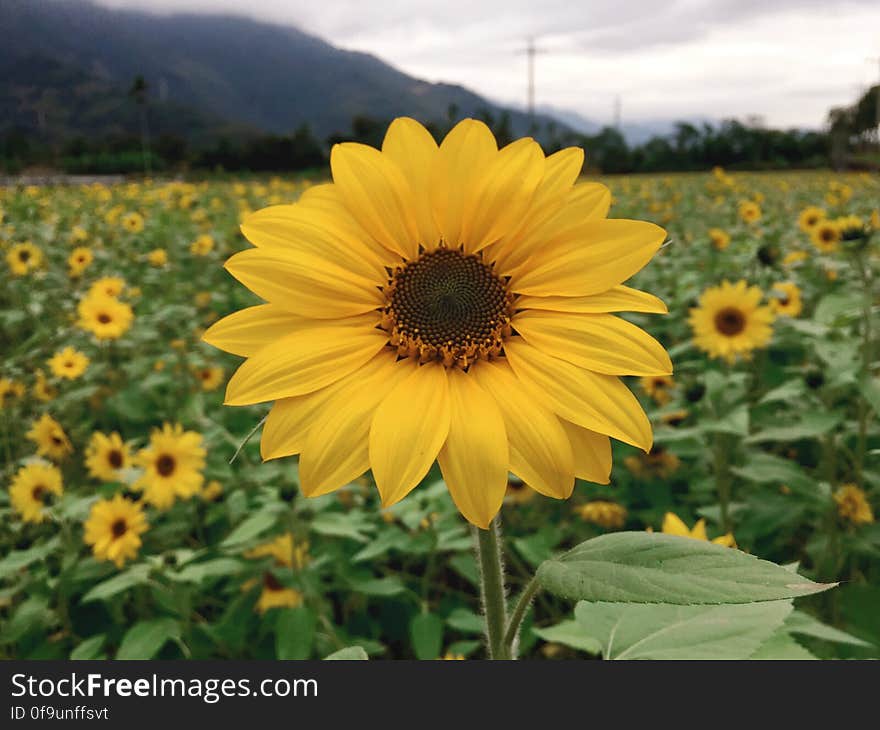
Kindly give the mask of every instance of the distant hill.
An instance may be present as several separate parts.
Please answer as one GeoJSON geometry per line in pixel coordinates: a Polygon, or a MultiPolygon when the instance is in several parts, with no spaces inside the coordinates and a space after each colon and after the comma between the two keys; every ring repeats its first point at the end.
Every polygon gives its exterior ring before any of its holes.
{"type": "MultiPolygon", "coordinates": [[[[0,128],[15,126],[42,131],[46,136],[95,135],[137,130],[138,109],[127,93],[136,75],[143,75],[150,87],[150,122],[155,132],[197,136],[249,131],[287,134],[306,123],[319,138],[347,133],[356,114],[384,118],[408,114],[426,122],[444,122],[453,108],[457,117],[479,115],[484,109],[497,117],[506,111],[461,86],[430,83],[406,75],[372,55],[342,50],[299,30],[231,16],[186,14],[169,16],[109,9],[81,0],[1,0],[0,5],[0,128]]],[[[531,123],[525,112],[510,110],[510,130],[517,135],[528,132],[531,123]]],[[[552,120],[541,116],[536,121],[543,126],[552,120]]]]}

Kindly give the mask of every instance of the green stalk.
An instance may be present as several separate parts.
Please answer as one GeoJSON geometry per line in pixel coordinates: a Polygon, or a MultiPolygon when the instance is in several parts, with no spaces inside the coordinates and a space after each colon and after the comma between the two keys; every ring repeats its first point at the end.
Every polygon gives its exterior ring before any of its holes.
{"type": "Polygon", "coordinates": [[[481,595],[488,649],[488,658],[494,660],[510,658],[504,639],[507,622],[507,609],[505,597],[504,577],[501,556],[497,517],[487,530],[472,528],[479,566],[481,595]]]}
{"type": "Polygon", "coordinates": [[[714,465],[716,484],[720,507],[722,528],[725,533],[732,532],[732,527],[729,510],[731,495],[731,483],[726,439],[724,434],[716,433],[714,441],[714,465]]]}
{"type": "Polygon", "coordinates": [[[533,577],[526,586],[518,599],[508,624],[504,639],[504,645],[510,658],[516,658],[516,653],[514,649],[518,636],[521,624],[530,605],[535,595],[540,589],[540,585],[536,577],[533,577]]]}
{"type": "MultiPolygon", "coordinates": [[[[859,253],[856,258],[863,287],[863,314],[861,378],[863,382],[871,377],[872,349],[872,333],[871,318],[873,303],[873,295],[871,278],[863,254],[859,253]]],[[[859,426],[856,453],[856,482],[859,487],[864,487],[864,478],[863,471],[867,448],[867,431],[869,410],[865,399],[862,395],[858,401],[858,422],[859,426]]]]}

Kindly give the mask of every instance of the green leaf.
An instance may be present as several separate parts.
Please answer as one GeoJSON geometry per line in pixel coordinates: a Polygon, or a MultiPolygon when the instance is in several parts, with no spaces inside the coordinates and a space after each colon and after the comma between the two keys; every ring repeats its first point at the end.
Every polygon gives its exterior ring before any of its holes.
{"type": "Polygon", "coordinates": [[[630,659],[726,659],[731,660],[748,658],[780,627],[791,609],[791,601],[772,601],[748,604],[716,606],[638,605],[615,603],[590,603],[581,601],[576,605],[575,614],[577,622],[585,633],[600,642],[604,658],[617,660],[630,659]]]}
{"type": "Polygon", "coordinates": [[[821,298],[814,311],[813,320],[818,323],[825,325],[831,325],[841,318],[854,318],[860,314],[862,305],[862,295],[859,291],[847,290],[848,291],[831,293],[821,298]]]}
{"type": "Polygon", "coordinates": [[[794,401],[800,398],[805,391],[805,386],[804,382],[800,377],[789,381],[768,392],[760,399],[759,403],[767,403],[779,401],[788,402],[794,401]]]}
{"type": "Polygon", "coordinates": [[[745,404],[735,408],[719,419],[712,421],[705,421],[702,425],[702,429],[707,432],[724,433],[728,433],[741,436],[746,436],[749,432],[749,413],[748,408],[745,404]]]}
{"type": "Polygon", "coordinates": [[[268,511],[261,511],[247,518],[234,529],[220,544],[221,547],[226,548],[237,546],[250,540],[256,537],[275,525],[277,518],[277,513],[268,511]]]}
{"type": "Polygon", "coordinates": [[[326,512],[318,515],[312,520],[311,529],[319,534],[334,537],[345,537],[366,544],[374,527],[364,515],[352,512],[347,513],[333,512],[326,512]]]}
{"type": "Polygon", "coordinates": [[[754,660],[816,660],[815,656],[798,643],[783,627],[768,638],[748,659],[754,660]]]}
{"type": "Polygon", "coordinates": [[[137,585],[145,584],[149,581],[150,565],[138,564],[96,585],[82,597],[81,602],[86,603],[99,600],[107,600],[137,585]]]}
{"type": "Polygon", "coordinates": [[[789,633],[805,635],[833,642],[863,647],[873,646],[865,641],[850,634],[825,624],[806,613],[796,610],[785,620],[785,628],[789,633]]]}
{"type": "Polygon", "coordinates": [[[775,488],[784,485],[799,493],[817,498],[824,498],[814,479],[805,472],[797,463],[771,454],[758,453],[748,455],[745,466],[734,467],[730,470],[741,478],[763,484],[772,484],[775,488]]]}
{"type": "Polygon", "coordinates": [[[481,616],[466,608],[460,607],[453,610],[446,619],[448,625],[452,628],[462,633],[471,633],[482,634],[484,630],[484,620],[481,616]]]}
{"type": "Polygon", "coordinates": [[[870,405],[876,414],[880,415],[880,378],[874,378],[866,376],[859,381],[859,390],[861,394],[870,405]]]}
{"type": "Polygon", "coordinates": [[[750,443],[764,441],[777,441],[786,442],[809,438],[813,438],[823,435],[836,427],[842,422],[843,418],[840,414],[828,412],[810,412],[803,415],[800,422],[776,427],[767,428],[746,438],[745,442],[750,443]]]}
{"type": "Polygon", "coordinates": [[[415,656],[422,660],[432,660],[438,658],[442,647],[443,631],[443,621],[435,614],[426,612],[415,615],[410,623],[409,630],[415,656]]]}
{"type": "Polygon", "coordinates": [[[276,658],[280,660],[301,660],[308,659],[311,654],[317,620],[313,611],[306,606],[278,610],[275,629],[275,642],[276,658]]]}
{"type": "Polygon", "coordinates": [[[172,618],[160,618],[151,620],[138,622],[126,633],[117,652],[116,659],[125,660],[152,659],[169,640],[181,641],[180,624],[172,618]]]}
{"type": "Polygon", "coordinates": [[[536,574],[544,589],[561,597],[576,600],[646,603],[696,604],[744,603],[792,598],[826,590],[836,584],[819,584],[793,574],[781,567],[737,550],[690,538],[642,532],[621,532],[601,536],[582,543],[570,551],[541,565],[536,574]]]}
{"type": "Polygon", "coordinates": [[[372,596],[387,597],[397,595],[405,591],[405,587],[399,578],[395,576],[389,576],[381,578],[353,579],[350,581],[352,589],[357,592],[372,596]]]}
{"type": "Polygon", "coordinates": [[[368,660],[368,656],[365,650],[359,646],[354,646],[341,649],[325,657],[325,660],[368,660]]]}
{"type": "Polygon", "coordinates": [[[544,641],[556,643],[593,654],[600,654],[604,650],[599,640],[587,634],[578,622],[574,620],[566,620],[553,626],[541,628],[532,627],[532,632],[544,641]]]}
{"type": "Polygon", "coordinates": [[[101,650],[106,640],[106,634],[98,634],[87,639],[80,643],[71,653],[69,658],[72,660],[88,660],[101,658],[101,650]]]}
{"type": "Polygon", "coordinates": [[[25,550],[15,550],[8,553],[0,562],[0,578],[5,578],[27,567],[33,563],[42,560],[58,548],[59,544],[58,538],[51,538],[41,545],[34,546],[25,550]]]}
{"type": "Polygon", "coordinates": [[[207,579],[214,579],[239,573],[243,567],[241,561],[230,558],[219,558],[213,560],[187,565],[178,572],[168,575],[171,580],[182,582],[200,583],[207,579]]]}
{"type": "Polygon", "coordinates": [[[384,530],[353,556],[352,561],[357,563],[375,559],[383,555],[393,549],[400,549],[405,548],[408,543],[409,538],[405,532],[396,526],[390,526],[384,530]]]}

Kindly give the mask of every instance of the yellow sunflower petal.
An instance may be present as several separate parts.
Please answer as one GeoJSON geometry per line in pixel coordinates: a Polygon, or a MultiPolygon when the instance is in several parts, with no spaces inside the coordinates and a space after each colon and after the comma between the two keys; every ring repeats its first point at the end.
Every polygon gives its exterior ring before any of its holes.
{"type": "Polygon", "coordinates": [[[493,397],[477,384],[476,379],[458,369],[449,371],[448,381],[451,416],[448,436],[438,456],[438,461],[449,491],[458,509],[467,520],[481,529],[487,529],[491,521],[500,509],[506,490],[508,479],[509,454],[504,419],[493,397]]]}
{"type": "Polygon", "coordinates": [[[365,366],[348,378],[344,387],[338,389],[322,407],[311,425],[299,462],[300,487],[306,496],[314,497],[331,492],[346,484],[370,469],[369,434],[374,413],[378,404],[401,380],[411,374],[414,367],[411,360],[398,362],[390,351],[381,353],[365,366]]]}
{"type": "Polygon", "coordinates": [[[428,250],[435,248],[439,240],[439,231],[433,217],[430,194],[430,184],[432,172],[438,152],[438,146],[428,130],[418,122],[409,118],[403,117],[394,120],[389,127],[382,145],[382,152],[395,162],[402,171],[411,191],[420,243],[428,250]]]}
{"type": "Polygon", "coordinates": [[[668,354],[659,342],[638,327],[611,314],[576,314],[531,310],[516,314],[512,324],[527,342],[546,353],[592,371],[612,375],[666,375],[672,373],[672,364],[668,354]]]}
{"type": "Polygon", "coordinates": [[[450,410],[446,369],[441,364],[431,363],[420,367],[401,382],[382,400],[375,412],[370,430],[369,445],[370,464],[384,507],[389,506],[399,501],[417,485],[429,470],[449,432],[450,410]]]}
{"type": "Polygon", "coordinates": [[[261,456],[264,461],[299,454],[304,448],[309,429],[328,401],[339,388],[338,382],[324,388],[304,395],[280,399],[273,404],[263,427],[260,444],[261,456]]]}
{"type": "Polygon", "coordinates": [[[635,312],[667,314],[668,309],[664,302],[654,295],[622,285],[618,285],[602,293],[581,297],[570,297],[552,296],[546,297],[522,296],[517,299],[516,306],[520,309],[534,309],[578,313],[635,312]]]}
{"type": "Polygon", "coordinates": [[[648,451],[654,441],[650,423],[636,398],[617,377],[591,372],[540,351],[518,337],[512,337],[505,342],[505,353],[514,371],[522,383],[533,390],[534,395],[549,406],[561,417],[583,427],[612,437],[648,451]]]}
{"type": "Polygon", "coordinates": [[[243,363],[228,382],[225,405],[247,405],[310,393],[333,383],[357,369],[374,356],[387,342],[387,334],[359,323],[355,326],[315,327],[289,335],[263,348],[243,363]]]}
{"type": "Polygon", "coordinates": [[[610,480],[610,474],[612,466],[612,453],[609,437],[581,427],[563,419],[559,419],[570,441],[573,458],[575,477],[599,484],[608,484],[610,480]]]}
{"type": "Polygon", "coordinates": [[[461,239],[467,253],[475,253],[520,225],[527,212],[536,188],[541,181],[544,171],[544,156],[539,145],[528,137],[512,143],[499,151],[485,171],[482,185],[466,204],[461,239]]]}
{"type": "Polygon", "coordinates": [[[407,258],[415,258],[418,252],[418,232],[413,214],[412,194],[401,170],[391,159],[372,147],[356,143],[335,144],[331,151],[331,167],[334,183],[338,186],[342,199],[351,214],[366,231],[385,247],[407,258]]]}
{"type": "Polygon", "coordinates": [[[452,248],[460,245],[463,219],[465,211],[482,180],[483,172],[497,154],[497,145],[491,131],[484,123],[471,119],[465,119],[458,123],[447,135],[441,144],[431,179],[431,200],[435,218],[442,238],[452,248]]]}
{"type": "Polygon", "coordinates": [[[226,316],[209,327],[201,339],[217,348],[241,356],[250,356],[267,345],[306,326],[315,326],[313,321],[291,313],[273,304],[264,304],[247,308],[226,316]]]}
{"type": "Polygon", "coordinates": [[[370,245],[368,236],[359,236],[336,222],[336,218],[315,207],[298,204],[269,206],[248,216],[240,228],[251,243],[258,247],[280,247],[297,255],[301,253],[310,254],[334,263],[347,270],[366,278],[381,282],[385,277],[384,267],[390,257],[380,255],[378,244],[370,245]]]}
{"type": "Polygon", "coordinates": [[[661,529],[663,533],[684,537],[691,537],[691,531],[687,526],[678,516],[671,512],[667,512],[664,517],[661,529]]]}
{"type": "Polygon", "coordinates": [[[511,287],[516,293],[540,296],[584,296],[598,294],[620,284],[641,269],[659,249],[667,234],[662,228],[647,222],[614,219],[586,221],[573,228],[567,235],[541,248],[512,276],[511,287]]]}
{"type": "Polygon", "coordinates": [[[557,417],[532,397],[531,392],[523,388],[508,364],[503,361],[477,363],[470,371],[480,386],[494,398],[503,416],[509,445],[510,470],[532,488],[546,496],[563,499],[571,495],[574,484],[575,469],[569,440],[557,417]]]}
{"type": "Polygon", "coordinates": [[[697,539],[707,541],[708,539],[706,530],[705,519],[702,518],[697,521],[690,533],[690,537],[697,539]]]}
{"type": "Polygon", "coordinates": [[[364,313],[382,306],[383,299],[375,281],[347,271],[324,258],[300,252],[294,253],[275,248],[255,248],[236,253],[226,262],[225,267],[233,276],[260,297],[293,313],[312,318],[331,319],[364,313]]]}

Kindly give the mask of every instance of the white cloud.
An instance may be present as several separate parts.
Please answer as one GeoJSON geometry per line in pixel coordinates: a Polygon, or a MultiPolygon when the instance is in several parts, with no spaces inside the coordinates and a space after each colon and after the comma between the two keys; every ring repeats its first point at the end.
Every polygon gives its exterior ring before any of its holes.
{"type": "Polygon", "coordinates": [[[880,53],[876,29],[880,27],[880,4],[873,0],[830,3],[825,0],[685,0],[652,1],[596,0],[589,3],[552,0],[541,2],[450,0],[335,0],[331,2],[292,0],[100,0],[102,4],[162,12],[185,11],[233,13],[300,27],[342,47],[371,52],[408,73],[431,80],[460,83],[503,103],[522,104],[525,97],[525,56],[519,53],[529,35],[538,36],[538,45],[547,51],[537,58],[538,103],[567,108],[602,122],[610,121],[614,96],[621,94],[625,120],[761,115],[773,126],[821,127],[829,107],[851,102],[862,87],[877,78],[877,68],[865,60],[880,53]]]}

